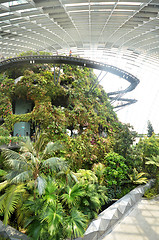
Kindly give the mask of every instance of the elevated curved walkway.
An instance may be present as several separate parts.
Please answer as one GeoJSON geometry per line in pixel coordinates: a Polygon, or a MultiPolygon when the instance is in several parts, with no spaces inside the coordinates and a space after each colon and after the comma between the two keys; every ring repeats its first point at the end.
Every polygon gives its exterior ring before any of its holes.
{"type": "MultiPolygon", "coordinates": [[[[47,55],[32,55],[30,56],[25,56],[12,58],[4,60],[0,62],[0,72],[4,71],[10,67],[16,66],[19,64],[39,64],[44,63],[61,64],[65,64],[82,66],[84,67],[96,69],[114,74],[124,79],[130,83],[130,84],[126,89],[109,93],[108,92],[108,96],[116,94],[123,94],[131,91],[134,90],[139,83],[139,79],[124,70],[121,69],[114,66],[95,61],[75,57],[54,55],[55,56],[47,55]]],[[[134,100],[129,99],[129,104],[131,104],[135,102],[134,100]]],[[[112,97],[112,99],[115,98],[116,97],[112,97]]]]}
{"type": "Polygon", "coordinates": [[[100,239],[98,240],[151,240],[158,240],[159,238],[159,221],[158,223],[159,215],[159,199],[146,200],[144,198],[136,204],[130,213],[122,220],[118,223],[110,233],[104,236],[100,239]]]}
{"type": "MultiPolygon", "coordinates": [[[[146,190],[150,188],[153,184],[155,180],[150,180],[147,184],[138,186],[120,199],[112,205],[99,214],[97,218],[92,221],[89,225],[83,237],[75,239],[78,240],[106,240],[109,235],[109,234],[115,227],[118,224],[134,209],[139,201],[141,201],[142,197],[146,190]]],[[[123,240],[120,236],[118,237],[120,238],[110,238],[110,240],[123,240]]],[[[130,240],[134,239],[136,240],[136,238],[130,238],[130,240]]],[[[129,238],[125,239],[124,240],[128,240],[128,239],[129,238]]],[[[154,239],[157,240],[159,239],[154,239]]]]}
{"type": "MultiPolygon", "coordinates": [[[[114,109],[117,108],[123,107],[129,105],[130,105],[137,102],[138,101],[134,99],[122,98],[117,98],[118,101],[125,102],[127,103],[123,103],[118,105],[114,107],[114,109]]],[[[108,97],[112,100],[116,100],[115,98],[111,97],[108,97]]],[[[109,94],[107,95],[109,96],[109,94]]]]}

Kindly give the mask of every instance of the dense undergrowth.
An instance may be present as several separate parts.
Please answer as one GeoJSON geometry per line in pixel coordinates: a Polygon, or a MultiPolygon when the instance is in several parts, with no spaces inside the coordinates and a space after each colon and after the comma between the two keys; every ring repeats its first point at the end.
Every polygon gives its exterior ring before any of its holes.
{"type": "Polygon", "coordinates": [[[24,141],[15,137],[14,141],[20,143],[21,147],[19,151],[2,150],[0,175],[1,179],[0,187],[1,193],[0,201],[1,219],[20,230],[24,231],[34,239],[58,239],[74,238],[83,234],[90,221],[97,216],[103,205],[108,204],[113,199],[118,199],[130,191],[136,184],[145,183],[147,179],[153,177],[158,179],[158,166],[147,160],[159,154],[159,139],[154,136],[140,140],[137,145],[132,145],[136,135],[131,126],[121,123],[118,119],[103,88],[99,85],[90,93],[90,89],[96,79],[92,70],[82,67],[66,65],[62,66],[61,74],[59,74],[60,69],[58,64],[54,70],[51,64],[21,66],[17,69],[11,68],[0,76],[0,116],[4,118],[4,123],[0,127],[0,144],[10,144],[9,134],[13,131],[14,124],[20,122],[30,122],[32,133],[36,129],[40,129],[36,134],[36,138],[33,142],[28,138],[24,141]],[[19,115],[14,114],[13,103],[17,100],[32,102],[33,108],[31,112],[19,115]],[[15,78],[23,76],[16,84],[15,78]]]}

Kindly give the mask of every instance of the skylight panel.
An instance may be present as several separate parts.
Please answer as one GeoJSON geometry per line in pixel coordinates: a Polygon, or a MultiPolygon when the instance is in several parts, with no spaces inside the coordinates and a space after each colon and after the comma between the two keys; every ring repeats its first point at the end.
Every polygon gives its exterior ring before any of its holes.
{"type": "Polygon", "coordinates": [[[88,6],[89,5],[88,1],[87,3],[75,3],[65,4],[65,7],[75,7],[84,6],[88,6]]]}
{"type": "MultiPolygon", "coordinates": [[[[66,8],[67,7],[74,7],[87,6],[91,5],[92,6],[97,5],[101,6],[99,5],[112,5],[116,4],[115,0],[114,2],[92,2],[78,3],[74,3],[64,4],[66,8]]],[[[139,6],[143,3],[139,2],[118,2],[118,5],[122,5],[135,6],[139,6]]]]}
{"type": "MultiPolygon", "coordinates": [[[[75,13],[90,12],[111,12],[112,11],[111,7],[110,9],[100,9],[96,10],[98,9],[93,10],[95,9],[88,10],[90,9],[86,10],[77,10],[79,9],[75,10],[70,10],[69,13],[75,13]]],[[[134,10],[130,9],[114,9],[113,13],[114,11],[114,13],[117,12],[134,12],[134,10]]]]}
{"type": "Polygon", "coordinates": [[[9,15],[11,13],[6,12],[5,13],[1,13],[0,16],[1,17],[9,15]]]}
{"type": "Polygon", "coordinates": [[[38,9],[36,8],[28,8],[30,9],[25,9],[17,10],[16,12],[20,13],[33,11],[38,9]]]}
{"type": "Polygon", "coordinates": [[[139,6],[143,3],[141,2],[118,2],[118,5],[124,5],[135,6],[139,6]]]}
{"type": "Polygon", "coordinates": [[[21,4],[28,3],[28,1],[26,0],[19,0],[15,1],[9,1],[5,3],[0,4],[7,7],[12,6],[13,6],[21,4]]]}

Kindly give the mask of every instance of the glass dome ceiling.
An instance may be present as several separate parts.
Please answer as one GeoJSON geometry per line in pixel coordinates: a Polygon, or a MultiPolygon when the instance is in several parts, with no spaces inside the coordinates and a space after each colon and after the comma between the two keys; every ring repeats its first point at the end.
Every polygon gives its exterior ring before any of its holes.
{"type": "MultiPolygon", "coordinates": [[[[159,62],[159,0],[143,0],[139,1],[131,0],[104,1],[94,0],[16,0],[12,1],[4,0],[0,0],[0,52],[1,56],[10,57],[29,50],[38,51],[48,51],[54,54],[69,54],[70,48],[73,54],[81,57],[88,58],[110,64],[126,70],[140,79],[140,84],[135,91],[127,95],[138,99],[138,103],[125,108],[118,113],[122,121],[130,122],[134,125],[139,114],[145,117],[145,121],[150,120],[159,133],[159,126],[157,130],[159,120],[154,120],[153,114],[156,118],[156,116],[153,112],[159,101],[159,89],[157,80],[158,76],[159,62]],[[137,118],[132,121],[132,117],[128,118],[132,114],[137,118]],[[138,105],[142,103],[140,110],[136,110],[138,105]],[[147,90],[143,90],[145,86],[147,86],[147,90]],[[146,112],[143,115],[144,107],[146,112]],[[145,100],[149,100],[148,104],[145,100]]],[[[140,123],[136,128],[140,133],[145,131],[144,124],[140,119],[140,123]],[[140,124],[143,126],[137,129],[140,124]]],[[[106,78],[110,78],[109,73],[106,78]]]]}

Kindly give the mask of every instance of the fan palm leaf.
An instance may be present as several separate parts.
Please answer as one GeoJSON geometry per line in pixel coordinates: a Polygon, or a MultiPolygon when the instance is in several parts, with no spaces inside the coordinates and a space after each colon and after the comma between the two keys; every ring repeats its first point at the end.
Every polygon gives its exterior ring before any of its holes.
{"type": "Polygon", "coordinates": [[[58,185],[53,181],[51,181],[51,178],[49,182],[48,181],[45,189],[45,196],[44,194],[43,198],[48,204],[52,203],[53,204],[57,202],[58,200],[58,185]]]}
{"type": "Polygon", "coordinates": [[[66,191],[67,192],[62,195],[63,202],[67,203],[69,207],[74,206],[77,204],[79,197],[84,196],[85,193],[81,185],[77,183],[72,187],[72,188],[68,186],[67,185],[66,191]]]}
{"type": "Polygon", "coordinates": [[[55,235],[58,230],[59,232],[59,228],[63,225],[63,220],[64,220],[63,218],[64,214],[62,206],[60,203],[55,204],[57,205],[52,205],[49,207],[48,207],[42,220],[42,222],[45,221],[48,223],[48,230],[50,234],[51,235],[55,235]]]}
{"type": "MultiPolygon", "coordinates": [[[[9,149],[2,149],[2,153],[6,160],[5,162],[10,168],[5,177],[7,180],[6,182],[0,185],[0,189],[4,189],[7,185],[8,189],[5,193],[2,198],[1,196],[0,209],[3,209],[5,222],[6,223],[17,205],[16,200],[18,199],[20,192],[20,185],[21,187],[23,182],[25,185],[29,186],[34,195],[34,202],[37,197],[37,189],[40,196],[45,192],[46,183],[43,177],[45,172],[43,171],[46,166],[52,169],[56,172],[67,169],[66,163],[63,159],[55,157],[51,157],[48,159],[46,159],[49,155],[51,153],[62,148],[59,143],[50,143],[46,144],[47,137],[46,134],[38,134],[36,138],[36,142],[34,143],[31,142],[30,138],[27,138],[26,142],[22,142],[21,145],[20,152],[15,152],[9,149]],[[8,204],[11,203],[11,205],[8,204]]],[[[52,204],[47,202],[45,205],[45,209],[48,204],[52,204]]],[[[23,192],[21,190],[21,195],[23,192]]]]}
{"type": "Polygon", "coordinates": [[[25,226],[27,229],[27,235],[30,237],[32,238],[30,239],[39,240],[41,236],[41,233],[43,226],[41,223],[40,219],[37,217],[33,216],[29,218],[28,217],[28,221],[25,226]]]}
{"type": "Polygon", "coordinates": [[[72,208],[70,214],[66,219],[67,225],[68,236],[72,238],[72,237],[74,238],[78,238],[76,237],[82,236],[85,230],[86,224],[87,223],[85,215],[81,212],[75,208],[72,208]]]}

